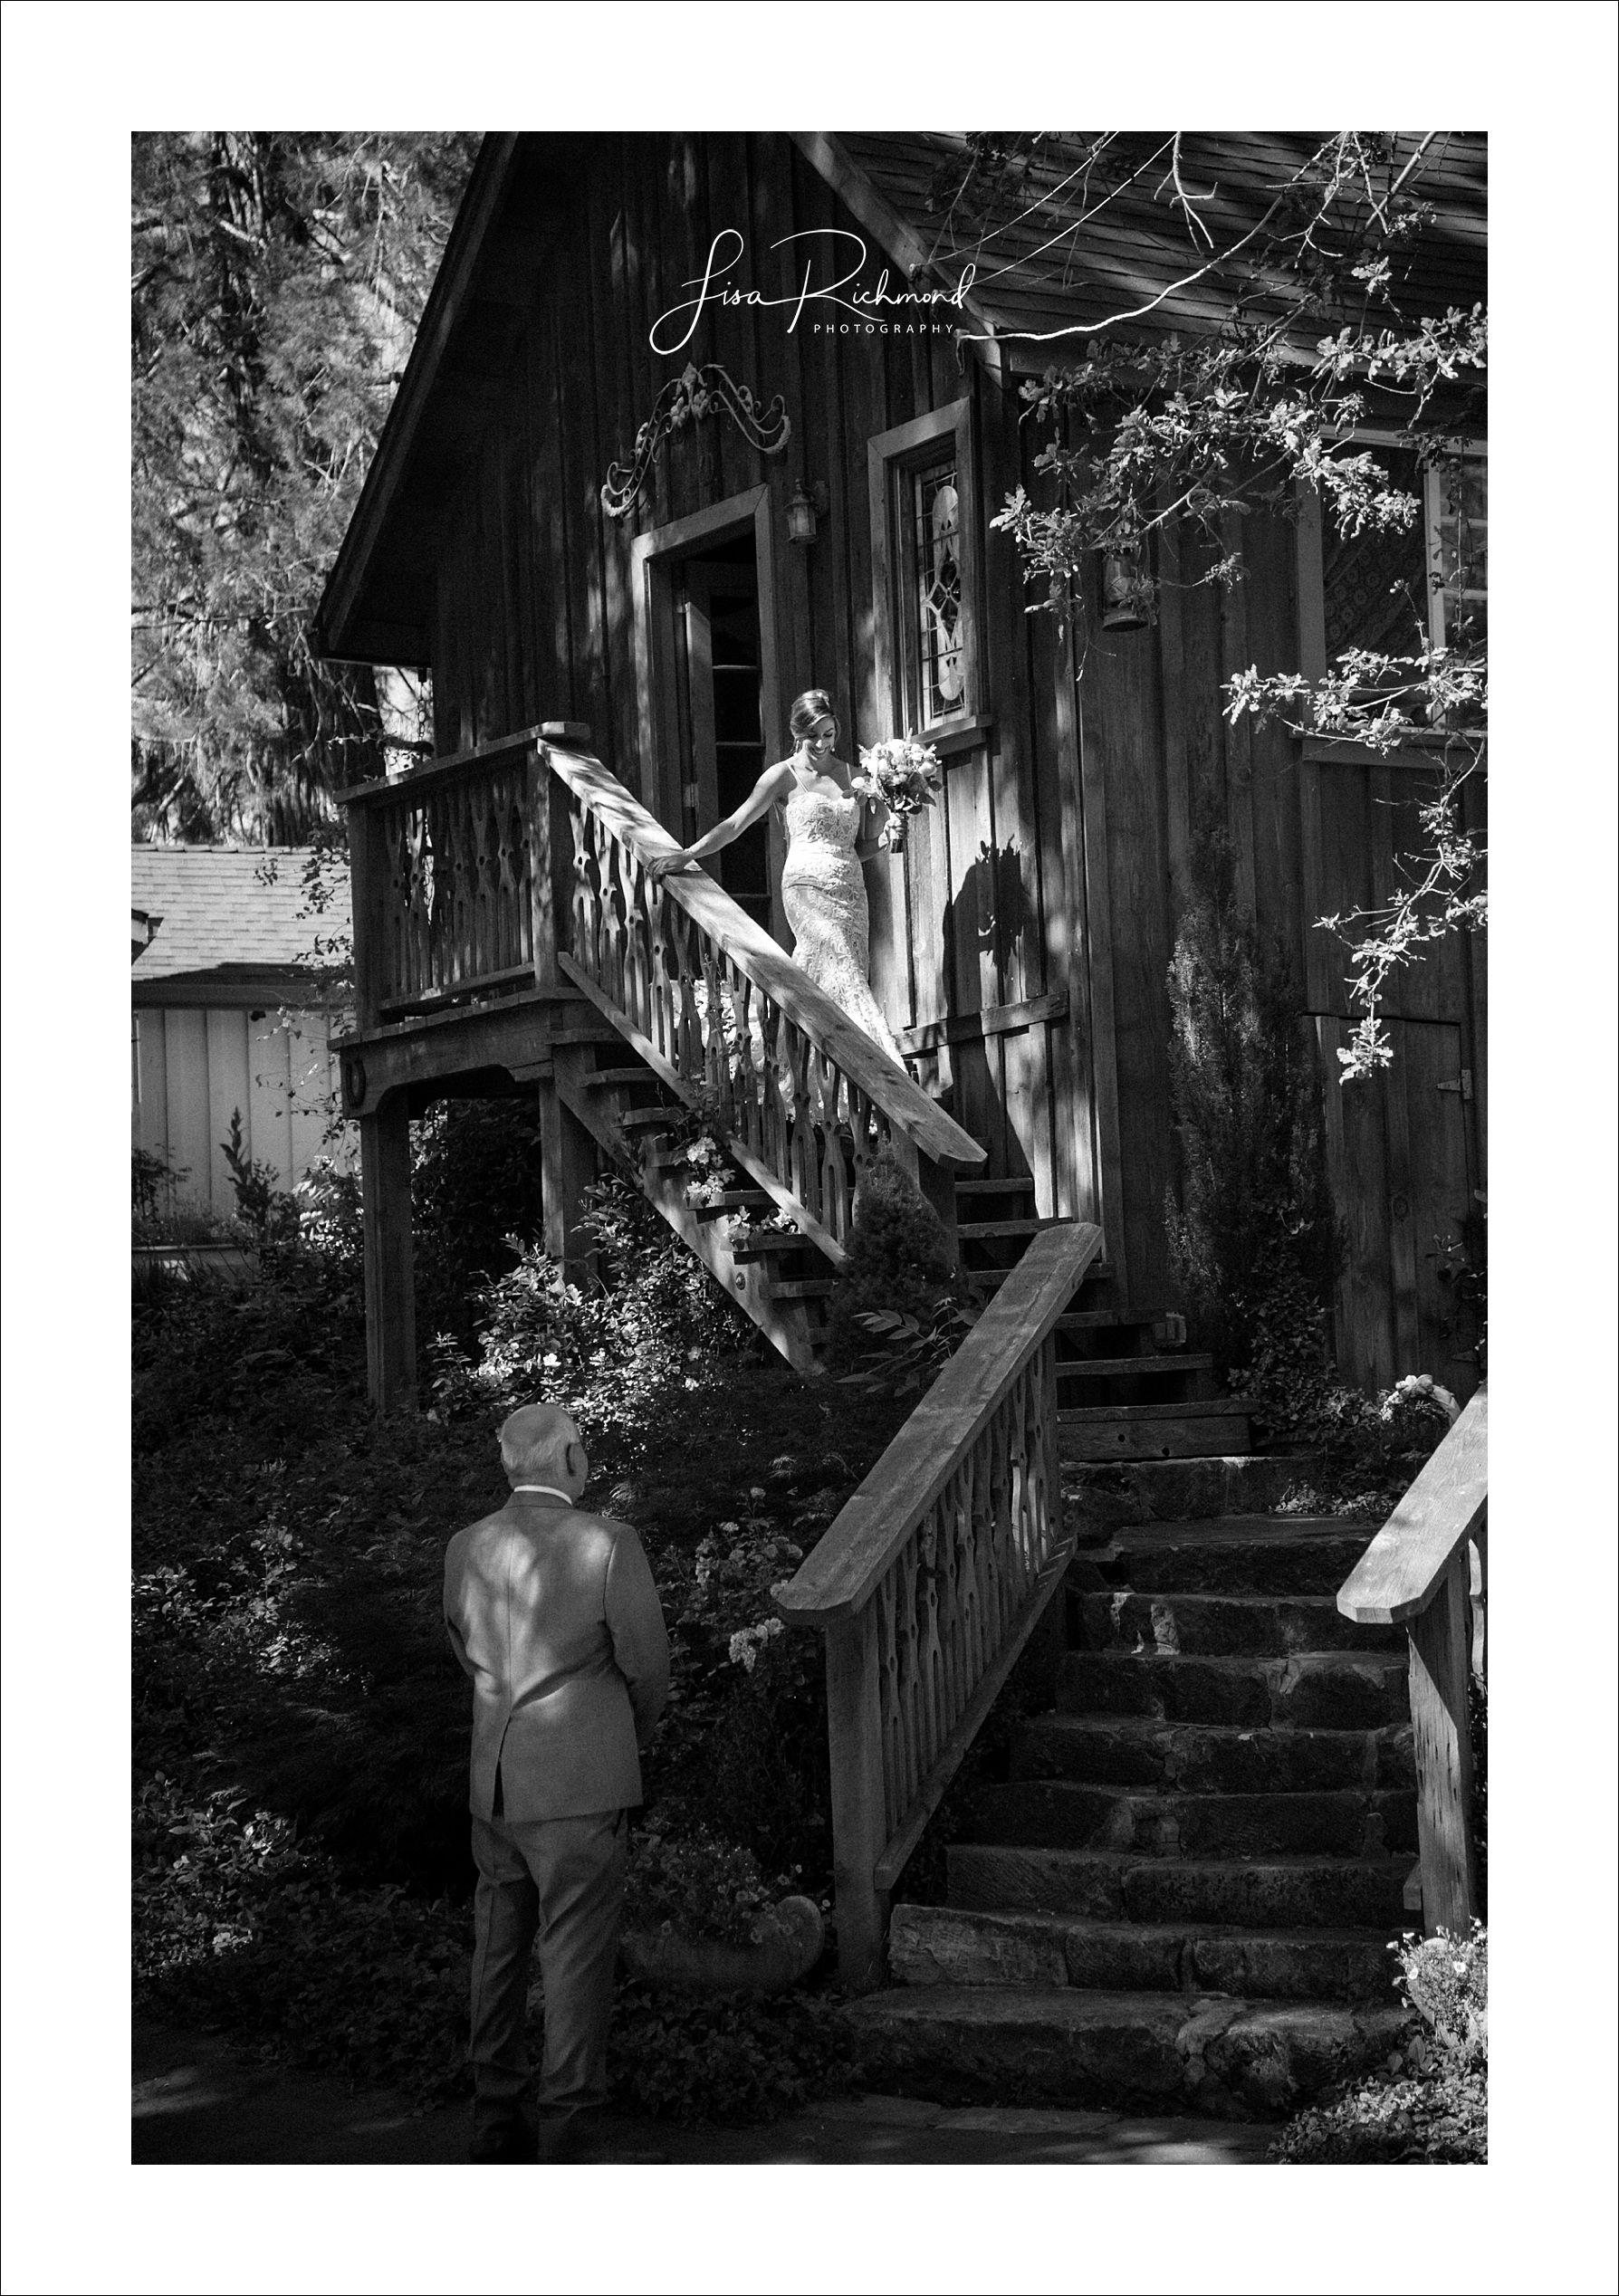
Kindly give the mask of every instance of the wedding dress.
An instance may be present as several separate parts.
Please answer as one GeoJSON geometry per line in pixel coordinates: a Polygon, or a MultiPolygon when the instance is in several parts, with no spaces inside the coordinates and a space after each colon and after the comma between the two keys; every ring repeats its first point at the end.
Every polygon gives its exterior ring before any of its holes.
{"type": "Polygon", "coordinates": [[[863,875],[855,847],[864,807],[861,798],[798,787],[789,794],[785,809],[790,845],[780,887],[786,917],[795,937],[793,958],[820,990],[902,1067],[902,1053],[869,985],[869,916],[863,875]]]}

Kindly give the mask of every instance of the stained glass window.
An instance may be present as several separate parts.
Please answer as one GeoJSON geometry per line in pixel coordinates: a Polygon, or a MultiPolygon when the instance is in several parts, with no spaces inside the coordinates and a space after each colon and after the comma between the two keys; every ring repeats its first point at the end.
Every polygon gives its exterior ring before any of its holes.
{"type": "Polygon", "coordinates": [[[914,601],[914,657],[916,673],[915,713],[918,731],[936,725],[961,711],[964,703],[966,671],[963,620],[960,502],[955,459],[953,455],[910,473],[911,546],[909,554],[914,601]]]}

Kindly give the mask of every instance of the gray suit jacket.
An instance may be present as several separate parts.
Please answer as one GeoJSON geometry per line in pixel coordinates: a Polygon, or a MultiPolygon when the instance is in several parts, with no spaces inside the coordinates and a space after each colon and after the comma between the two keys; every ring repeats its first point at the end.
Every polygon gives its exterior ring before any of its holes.
{"type": "Polygon", "coordinates": [[[446,1551],[444,1608],[452,1647],[474,1686],[470,1799],[474,1814],[491,1817],[498,1771],[504,1815],[516,1822],[583,1815],[635,1804],[642,1799],[639,1759],[668,1696],[669,1658],[666,1629],[649,1564],[636,1532],[625,1524],[569,1507],[548,1493],[514,1493],[504,1507],[455,1535],[446,1551]]]}

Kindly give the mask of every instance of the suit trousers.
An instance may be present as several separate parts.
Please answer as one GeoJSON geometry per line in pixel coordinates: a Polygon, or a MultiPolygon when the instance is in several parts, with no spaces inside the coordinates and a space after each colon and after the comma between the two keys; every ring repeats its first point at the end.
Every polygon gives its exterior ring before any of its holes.
{"type": "Polygon", "coordinates": [[[618,1809],[583,1816],[522,1822],[472,1817],[472,1842],[477,1870],[469,2057],[474,2085],[474,2133],[514,2118],[528,2073],[525,2026],[531,1951],[537,1937],[544,2003],[544,2049],[539,2095],[543,2116],[553,2125],[601,2108],[606,2097],[606,2045],[628,1847],[627,1813],[618,1809]]]}

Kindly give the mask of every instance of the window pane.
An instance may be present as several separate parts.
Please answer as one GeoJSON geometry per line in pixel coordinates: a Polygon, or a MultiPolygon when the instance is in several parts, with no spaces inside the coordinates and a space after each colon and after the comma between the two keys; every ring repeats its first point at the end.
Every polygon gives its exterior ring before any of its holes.
{"type": "Polygon", "coordinates": [[[1441,468],[1437,566],[1443,643],[1457,648],[1481,646],[1487,642],[1488,534],[1487,466],[1482,457],[1471,456],[1454,465],[1441,468]]]}
{"type": "MultiPolygon", "coordinates": [[[[1398,655],[1409,654],[1425,643],[1429,629],[1426,554],[1421,511],[1404,530],[1365,531],[1351,538],[1339,534],[1327,515],[1323,531],[1323,566],[1327,655],[1329,667],[1340,652],[1352,647],[1398,655]]],[[[1390,488],[1423,499],[1422,477],[1413,453],[1377,447],[1371,450],[1387,473],[1390,488]]]]}
{"type": "Polygon", "coordinates": [[[953,457],[912,474],[912,531],[910,554],[914,588],[919,691],[917,718],[921,729],[936,724],[963,707],[965,682],[960,545],[960,505],[953,457]]]}

